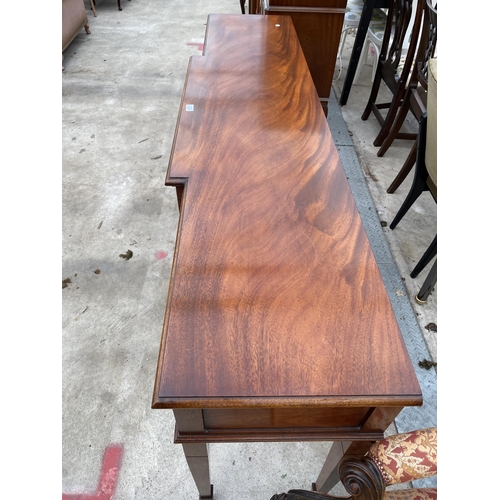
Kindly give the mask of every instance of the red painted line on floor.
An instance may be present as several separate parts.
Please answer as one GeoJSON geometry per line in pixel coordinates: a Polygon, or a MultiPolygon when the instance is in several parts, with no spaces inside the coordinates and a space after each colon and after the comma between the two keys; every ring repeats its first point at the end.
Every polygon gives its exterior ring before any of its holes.
{"type": "Polygon", "coordinates": [[[197,46],[198,48],[198,50],[203,51],[204,45],[204,43],[187,42],[186,45],[191,46],[197,46]]]}
{"type": "Polygon", "coordinates": [[[115,492],[123,451],[123,444],[114,444],[106,447],[102,464],[98,488],[94,494],[62,494],[62,500],[111,500],[115,492]]]}

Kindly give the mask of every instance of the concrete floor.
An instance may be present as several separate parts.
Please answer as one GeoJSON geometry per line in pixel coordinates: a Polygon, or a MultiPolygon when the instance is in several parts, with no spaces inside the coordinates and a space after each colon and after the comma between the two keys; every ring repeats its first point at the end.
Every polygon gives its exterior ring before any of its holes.
{"type": "MultiPolygon", "coordinates": [[[[62,80],[62,279],[68,282],[62,293],[62,486],[63,498],[77,500],[75,495],[96,493],[106,446],[119,443],[122,451],[114,499],[192,499],[199,498],[179,445],[173,445],[174,420],[171,411],[150,410],[155,372],[178,219],[175,191],[163,185],[189,56],[199,54],[208,13],[240,13],[237,0],[123,0],[120,13],[114,0],[97,1],[97,18],[86,1],[91,35],[82,30],[65,52],[62,80]],[[120,257],[130,250],[133,255],[129,260],[120,257]]],[[[268,499],[275,493],[294,488],[307,488],[315,480],[329,449],[330,443],[211,444],[211,473],[217,499],[268,499]]],[[[391,221],[409,189],[412,174],[393,196],[384,192],[405,159],[411,144],[398,140],[383,158],[377,158],[372,142],[379,125],[372,116],[366,123],[359,120],[371,87],[369,66],[365,68],[342,111],[381,221],[391,221]]],[[[426,192],[393,232],[387,226],[384,231],[433,360],[437,361],[436,332],[426,326],[436,322],[437,288],[425,306],[417,306],[413,300],[430,266],[414,281],[408,275],[436,232],[436,205],[426,192]]],[[[349,38],[342,58],[346,68],[353,37],[349,38]]],[[[338,97],[346,69],[333,86],[338,97]]]]}

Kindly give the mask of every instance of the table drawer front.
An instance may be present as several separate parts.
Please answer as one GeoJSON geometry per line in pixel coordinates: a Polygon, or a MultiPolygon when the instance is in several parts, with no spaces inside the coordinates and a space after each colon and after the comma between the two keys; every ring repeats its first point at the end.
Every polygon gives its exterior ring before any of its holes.
{"type": "Polygon", "coordinates": [[[359,428],[370,414],[373,408],[359,407],[351,408],[291,408],[271,409],[267,408],[247,409],[203,409],[204,426],[206,430],[253,429],[268,430],[277,429],[321,429],[344,428],[359,428]]]}

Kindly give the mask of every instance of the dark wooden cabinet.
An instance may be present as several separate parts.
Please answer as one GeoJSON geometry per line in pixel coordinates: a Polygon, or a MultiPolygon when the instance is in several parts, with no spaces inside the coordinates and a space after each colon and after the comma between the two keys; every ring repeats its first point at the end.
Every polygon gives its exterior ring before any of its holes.
{"type": "Polygon", "coordinates": [[[329,98],[336,65],[337,55],[344,19],[347,0],[262,0],[260,10],[263,15],[289,15],[294,25],[319,97],[325,112],[327,112],[327,102],[329,98]]]}

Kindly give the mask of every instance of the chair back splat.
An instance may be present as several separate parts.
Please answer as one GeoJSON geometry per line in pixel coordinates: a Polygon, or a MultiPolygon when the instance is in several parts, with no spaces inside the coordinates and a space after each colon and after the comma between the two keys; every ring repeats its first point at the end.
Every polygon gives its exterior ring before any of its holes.
{"type": "Polygon", "coordinates": [[[427,109],[428,65],[429,59],[433,58],[436,52],[437,40],[437,6],[433,7],[430,0],[427,0],[424,10],[424,20],[418,49],[413,69],[407,89],[405,93],[401,107],[388,134],[377,153],[379,157],[383,156],[395,139],[412,140],[413,144],[407,159],[387,190],[388,193],[393,193],[408,175],[415,163],[416,157],[416,133],[402,133],[401,129],[410,110],[418,123],[427,109]]]}
{"type": "Polygon", "coordinates": [[[386,27],[374,81],[367,105],[361,119],[366,121],[372,112],[382,127],[374,142],[374,146],[380,146],[390,130],[402,102],[416,54],[423,17],[425,0],[392,0],[388,11],[386,27]],[[376,103],[382,81],[393,94],[392,102],[376,103]],[[408,30],[411,30],[412,36],[405,55],[403,51],[405,36],[408,30]],[[385,117],[381,114],[380,109],[388,109],[385,117]],[[412,9],[416,9],[412,21],[412,9]]]}
{"type": "Polygon", "coordinates": [[[417,74],[417,81],[427,89],[428,79],[428,71],[429,59],[434,57],[437,45],[437,4],[433,7],[430,0],[426,0],[425,16],[425,26],[427,34],[426,40],[427,42],[425,46],[423,57],[423,61],[418,63],[417,74]]]}

